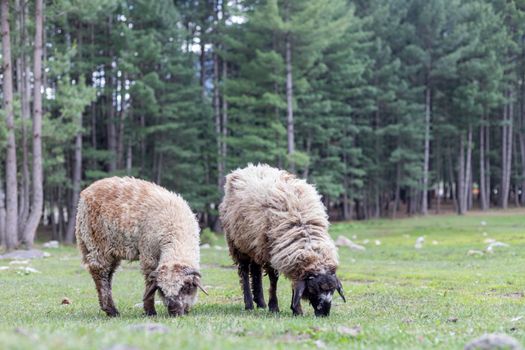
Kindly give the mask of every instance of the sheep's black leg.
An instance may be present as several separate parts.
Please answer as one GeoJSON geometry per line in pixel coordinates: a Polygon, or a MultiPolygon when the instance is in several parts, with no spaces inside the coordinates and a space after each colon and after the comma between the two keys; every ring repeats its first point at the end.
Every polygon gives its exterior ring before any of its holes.
{"type": "Polygon", "coordinates": [[[300,301],[299,301],[298,305],[294,308],[293,303],[295,291],[292,290],[292,302],[291,309],[293,313],[294,316],[298,316],[303,315],[303,313],[300,301]]]}
{"type": "Polygon", "coordinates": [[[278,272],[271,267],[267,267],[266,270],[270,281],[269,296],[269,304],[268,304],[270,312],[279,312],[278,300],[277,295],[277,284],[279,276],[278,272]]]}
{"type": "Polygon", "coordinates": [[[264,295],[262,281],[262,273],[261,266],[253,261],[250,264],[251,282],[252,286],[253,298],[258,308],[265,308],[266,304],[264,299],[264,295]]]}
{"type": "Polygon", "coordinates": [[[147,280],[146,283],[146,288],[145,286],[146,293],[151,294],[148,298],[145,293],[145,297],[143,301],[143,306],[145,313],[146,316],[156,316],[157,314],[155,307],[155,293],[147,293],[150,289],[155,287],[156,281],[147,280]]]}
{"type": "Polygon", "coordinates": [[[249,260],[244,260],[239,263],[238,272],[240,277],[241,285],[243,290],[245,307],[246,310],[251,310],[254,308],[253,303],[252,294],[250,289],[249,272],[249,260]]]}
{"type": "Polygon", "coordinates": [[[98,294],[99,302],[101,309],[109,316],[114,317],[119,315],[119,313],[115,306],[112,296],[112,287],[111,285],[114,272],[118,266],[119,261],[114,261],[108,267],[100,265],[98,266],[90,266],[89,269],[95,283],[98,294]]]}

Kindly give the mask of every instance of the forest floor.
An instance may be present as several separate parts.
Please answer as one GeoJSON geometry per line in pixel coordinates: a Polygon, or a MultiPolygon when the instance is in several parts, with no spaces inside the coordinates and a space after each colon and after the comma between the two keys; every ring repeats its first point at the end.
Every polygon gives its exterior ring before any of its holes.
{"type": "Polygon", "coordinates": [[[123,263],[114,280],[114,297],[121,316],[113,319],[107,318],[99,309],[93,282],[81,265],[78,252],[72,246],[46,250],[52,256],[24,264],[10,265],[8,261],[0,261],[0,349],[119,349],[127,349],[182,349],[293,349],[297,348],[414,349],[432,348],[461,349],[470,340],[487,332],[507,333],[525,344],[525,211],[515,210],[508,213],[501,212],[463,216],[446,216],[333,224],[331,231],[335,240],[341,234],[366,247],[365,251],[356,252],[344,247],[339,249],[341,265],[338,273],[343,282],[347,304],[335,297],[331,317],[315,318],[310,306],[303,303],[304,317],[293,317],[289,308],[291,292],[289,282],[282,279],[279,285],[281,315],[272,315],[265,310],[245,311],[236,273],[222,239],[217,246],[202,250],[202,275],[210,296],[201,295],[198,303],[189,315],[181,318],[169,318],[163,305],[157,305],[158,317],[145,318],[139,306],[143,290],[142,280],[137,263],[123,263]],[[165,326],[164,332],[150,332],[135,326],[143,323],[157,323],[165,326]],[[479,254],[489,246],[488,239],[494,239],[510,246],[494,248],[494,253],[479,254]],[[415,240],[422,235],[426,239],[421,249],[414,249],[415,240]],[[27,272],[18,268],[33,267],[40,272],[27,272]],[[69,299],[70,305],[61,305],[64,296],[69,299]],[[469,250],[480,252],[468,255],[469,250]]]}

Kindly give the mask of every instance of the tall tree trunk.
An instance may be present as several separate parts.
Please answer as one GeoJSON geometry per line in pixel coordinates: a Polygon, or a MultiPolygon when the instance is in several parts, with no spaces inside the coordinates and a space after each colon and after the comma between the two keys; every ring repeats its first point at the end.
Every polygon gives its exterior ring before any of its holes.
{"type": "Polygon", "coordinates": [[[462,215],[465,213],[465,202],[464,198],[465,194],[464,190],[465,185],[464,181],[465,177],[465,170],[464,147],[464,135],[465,134],[461,133],[459,146],[460,148],[458,163],[457,191],[458,211],[459,214],[462,215]]]}
{"type": "Polygon", "coordinates": [[[126,169],[128,176],[130,176],[132,171],[132,144],[131,140],[128,140],[127,150],[126,165],[126,169]]]}
{"type": "MultiPolygon", "coordinates": [[[[115,107],[114,94],[116,78],[115,78],[113,70],[113,63],[114,59],[112,46],[110,46],[109,53],[109,64],[107,64],[105,69],[107,89],[107,125],[108,149],[110,156],[108,163],[108,168],[109,172],[113,172],[117,170],[117,135],[115,123],[115,107]]],[[[108,21],[108,37],[111,37],[112,32],[113,16],[110,14],[108,21]]]]}
{"type": "Polygon", "coordinates": [[[480,201],[481,209],[485,212],[488,208],[488,198],[487,193],[488,195],[486,180],[485,165],[486,167],[485,152],[485,130],[484,119],[482,118],[480,129],[479,157],[480,165],[479,171],[480,187],[480,201]]]}
{"type": "Polygon", "coordinates": [[[223,171],[226,171],[227,165],[226,161],[227,157],[227,147],[228,125],[228,105],[227,98],[224,86],[226,83],[228,75],[228,67],[227,62],[223,59],[222,65],[223,75],[222,80],[223,78],[222,101],[222,118],[221,122],[222,126],[222,144],[221,142],[222,148],[221,155],[223,167],[223,171]]]}
{"type": "Polygon", "coordinates": [[[421,212],[424,216],[428,214],[428,204],[427,200],[428,196],[428,184],[429,170],[430,148],[430,135],[431,101],[431,92],[428,81],[425,94],[425,127],[424,150],[423,180],[422,198],[421,207],[421,212]]]}
{"type": "Polygon", "coordinates": [[[71,203],[70,207],[71,209],[68,213],[68,223],[65,238],[65,243],[70,244],[74,243],[75,231],[76,217],[78,204],[80,193],[81,186],[82,166],[82,115],[80,115],[77,122],[77,133],[75,137],[75,145],[73,173],[73,189],[71,199],[71,203]]]}
{"type": "Polygon", "coordinates": [[[472,148],[472,138],[473,134],[471,125],[469,125],[467,135],[467,146],[466,144],[467,149],[465,169],[465,176],[463,181],[464,185],[463,189],[464,189],[463,197],[462,198],[464,202],[463,204],[464,214],[469,208],[469,198],[471,191],[470,180],[471,182],[471,174],[472,166],[471,168],[472,148]]]}
{"type": "MultiPolygon", "coordinates": [[[[294,130],[293,100],[293,84],[292,61],[292,51],[291,34],[287,32],[285,40],[285,54],[286,76],[286,87],[287,109],[287,148],[289,159],[289,169],[292,173],[295,172],[295,166],[294,162],[292,158],[295,151],[294,130]]],[[[289,13],[289,4],[287,0],[286,5],[286,20],[288,20],[289,13]]]]}
{"type": "Polygon", "coordinates": [[[508,102],[505,104],[503,116],[502,135],[502,173],[500,195],[500,205],[505,210],[508,206],[508,199],[510,187],[510,182],[512,153],[513,125],[513,94],[511,89],[508,93],[508,102]]]}
{"type": "Polygon", "coordinates": [[[5,200],[4,183],[3,178],[0,178],[0,246],[6,246],[6,213],[5,200]]]}
{"type": "Polygon", "coordinates": [[[41,138],[42,124],[42,61],[43,39],[43,0],[36,0],[35,14],[34,69],[34,83],[33,126],[33,157],[32,180],[32,196],[31,211],[24,232],[24,241],[27,247],[32,247],[40,219],[42,215],[43,205],[43,179],[42,156],[42,142],[41,138]]]}
{"type": "Polygon", "coordinates": [[[392,215],[393,218],[396,218],[397,214],[398,209],[399,211],[400,195],[400,191],[401,171],[401,164],[398,162],[396,165],[396,182],[395,193],[393,210],[392,215]]]}
{"type": "Polygon", "coordinates": [[[16,148],[13,104],[13,76],[11,60],[10,27],[9,29],[9,0],[2,0],[1,5],[2,48],[3,66],[3,98],[7,132],[6,173],[6,248],[10,250],[18,246],[18,197],[16,148]]]}
{"type": "MultiPolygon", "coordinates": [[[[216,51],[218,50],[218,46],[215,42],[215,48],[213,56],[213,70],[214,74],[213,99],[214,116],[215,122],[215,127],[217,150],[217,180],[218,192],[221,193],[223,189],[223,185],[224,171],[222,153],[223,148],[222,145],[222,134],[221,121],[220,102],[219,79],[219,57],[216,51]]],[[[216,21],[218,20],[217,17],[218,7],[215,13],[216,13],[216,21]]]]}
{"type": "MultiPolygon", "coordinates": [[[[27,56],[24,50],[21,51],[17,59],[17,89],[21,99],[21,117],[22,121],[21,125],[22,143],[22,175],[19,194],[18,225],[18,232],[19,240],[23,240],[23,233],[29,212],[30,198],[30,181],[28,147],[27,136],[27,128],[30,118],[30,86],[29,81],[30,77],[27,56]]],[[[17,30],[20,35],[20,41],[18,45],[21,47],[28,47],[27,37],[26,16],[27,1],[16,0],[17,15],[17,30]]]]}

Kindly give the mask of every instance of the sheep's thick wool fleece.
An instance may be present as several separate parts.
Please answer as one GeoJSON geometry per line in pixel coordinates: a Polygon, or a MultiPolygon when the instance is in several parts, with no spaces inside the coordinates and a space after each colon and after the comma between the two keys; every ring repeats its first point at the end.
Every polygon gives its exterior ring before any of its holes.
{"type": "Polygon", "coordinates": [[[92,265],[110,259],[136,260],[140,258],[143,268],[150,269],[165,261],[177,262],[198,269],[199,267],[199,229],[197,220],[186,201],[180,196],[150,182],[128,177],[113,177],[97,181],[81,192],[78,208],[76,233],[85,263],[92,265]]]}
{"type": "Polygon", "coordinates": [[[221,218],[233,259],[237,261],[239,253],[247,255],[257,263],[263,265],[269,264],[287,277],[296,280],[304,278],[307,273],[319,273],[334,272],[338,265],[337,251],[333,241],[327,232],[329,224],[325,208],[318,193],[313,186],[289,173],[266,165],[250,165],[246,168],[236,170],[227,176],[224,199],[220,207],[221,218]]]}

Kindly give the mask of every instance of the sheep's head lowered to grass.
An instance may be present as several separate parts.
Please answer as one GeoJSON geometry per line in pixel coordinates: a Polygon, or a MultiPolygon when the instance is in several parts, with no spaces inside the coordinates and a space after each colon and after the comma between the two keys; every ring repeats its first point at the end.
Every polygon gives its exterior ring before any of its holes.
{"type": "Polygon", "coordinates": [[[309,300],[310,303],[314,309],[315,316],[329,316],[334,292],[337,291],[345,303],[346,301],[341,283],[333,271],[328,273],[316,274],[308,274],[306,278],[295,283],[294,284],[292,306],[292,310],[295,315],[301,314],[300,303],[301,298],[309,300]]]}
{"type": "Polygon", "coordinates": [[[150,287],[144,295],[144,299],[148,299],[158,290],[161,297],[171,316],[180,316],[188,313],[196,301],[197,297],[197,289],[201,289],[205,293],[207,293],[201,284],[201,275],[197,270],[187,266],[183,266],[178,264],[172,265],[160,265],[157,270],[148,275],[151,281],[150,287]]]}

